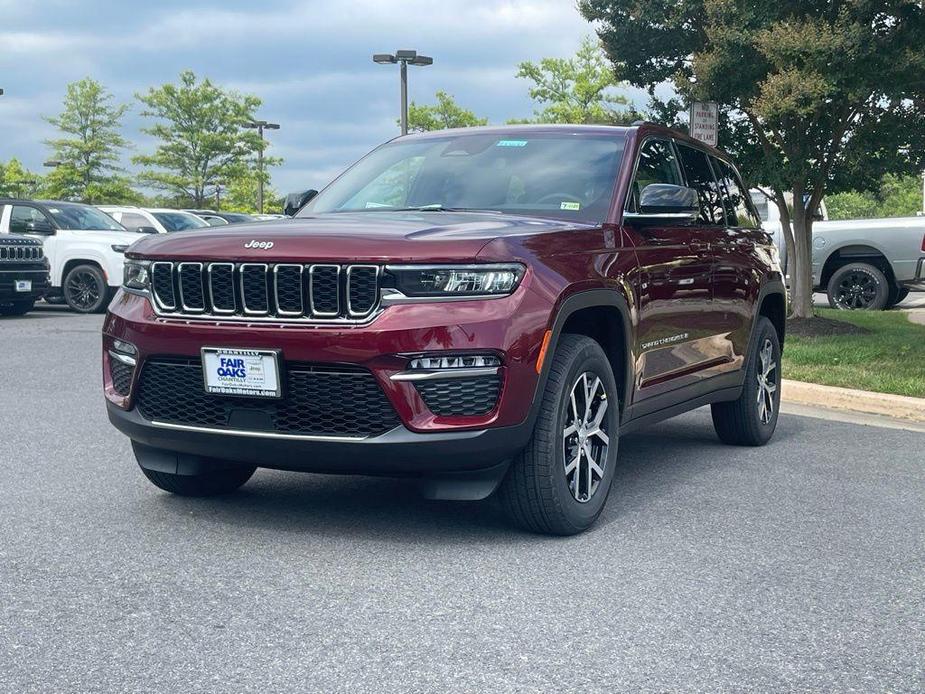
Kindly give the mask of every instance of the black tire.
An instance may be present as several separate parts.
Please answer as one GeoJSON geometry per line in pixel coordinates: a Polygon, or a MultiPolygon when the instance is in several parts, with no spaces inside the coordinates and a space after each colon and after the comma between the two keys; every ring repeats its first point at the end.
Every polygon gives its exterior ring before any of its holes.
{"type": "Polygon", "coordinates": [[[24,315],[33,310],[35,302],[34,300],[23,300],[19,301],[14,301],[8,304],[0,304],[0,315],[19,316],[24,315]]]}
{"type": "Polygon", "coordinates": [[[256,467],[237,467],[212,471],[195,475],[179,475],[150,470],[142,467],[142,471],[145,475],[154,485],[163,490],[180,496],[201,497],[220,495],[235,491],[247,482],[255,472],[256,467]]]}
{"type": "Polygon", "coordinates": [[[866,263],[857,262],[844,265],[835,271],[826,287],[829,303],[832,308],[847,310],[881,310],[886,309],[890,293],[889,283],[883,272],[874,266],[866,263]]]}
{"type": "Polygon", "coordinates": [[[893,285],[890,289],[889,297],[885,309],[891,309],[906,299],[911,291],[907,288],[901,287],[893,285]]]}
{"type": "Polygon", "coordinates": [[[70,269],[64,279],[62,286],[65,301],[70,308],[76,312],[88,314],[105,312],[111,297],[109,289],[102,272],[98,266],[90,264],[81,264],[70,269]]]}
{"type": "Polygon", "coordinates": [[[712,417],[716,433],[722,442],[730,445],[759,446],[768,442],[775,430],[779,414],[781,392],[781,352],[777,333],[772,323],[765,316],[760,316],[757,321],[755,338],[748,356],[743,390],[739,398],[734,401],[715,403],[711,406],[712,417]],[[763,361],[762,352],[769,350],[772,367],[769,371],[762,368],[763,361]],[[774,388],[772,393],[762,389],[759,374],[763,372],[765,377],[764,381],[774,388]],[[765,409],[769,409],[769,416],[765,416],[759,396],[763,397],[765,409]]]}
{"type": "Polygon", "coordinates": [[[552,359],[540,409],[532,437],[527,446],[512,463],[499,491],[501,501],[510,517],[520,527],[542,534],[570,535],[582,532],[591,526],[603,510],[612,485],[616,464],[619,428],[619,402],[618,391],[610,364],[601,346],[590,337],[567,334],[560,339],[552,359]],[[591,397],[591,424],[567,434],[579,409],[583,409],[582,420],[588,419],[588,411],[580,395],[573,409],[571,396],[574,387],[587,391],[581,380],[587,373],[594,390],[591,397]],[[597,420],[608,441],[593,431],[597,420]],[[593,456],[597,456],[599,474],[592,469],[593,456]],[[567,448],[573,470],[569,473],[566,457],[567,448]]]}

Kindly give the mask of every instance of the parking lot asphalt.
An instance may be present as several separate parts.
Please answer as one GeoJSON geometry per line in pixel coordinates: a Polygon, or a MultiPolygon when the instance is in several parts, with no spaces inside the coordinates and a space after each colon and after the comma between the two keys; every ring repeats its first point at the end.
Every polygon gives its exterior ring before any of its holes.
{"type": "Polygon", "coordinates": [[[557,539],[526,535],[510,528],[492,502],[462,504],[422,501],[407,481],[260,471],[238,494],[209,501],[172,497],[151,487],[134,465],[128,442],[107,423],[99,384],[99,317],[44,310],[0,324],[0,692],[557,691],[922,691],[925,673],[925,440],[921,433],[783,415],[774,441],[764,448],[731,448],[718,443],[704,409],[623,438],[614,492],[597,527],[580,537],[557,539]]]}

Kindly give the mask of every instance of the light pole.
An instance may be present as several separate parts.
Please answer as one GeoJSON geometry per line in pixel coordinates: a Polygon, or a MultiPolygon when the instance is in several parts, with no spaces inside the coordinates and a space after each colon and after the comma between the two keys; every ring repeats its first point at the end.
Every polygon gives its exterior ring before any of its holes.
{"type": "Polygon", "coordinates": [[[263,120],[252,121],[244,125],[245,128],[253,129],[257,129],[261,140],[261,145],[258,151],[258,213],[263,214],[264,186],[263,163],[264,135],[264,130],[278,130],[281,125],[263,120]]]}
{"type": "Polygon", "coordinates": [[[399,50],[394,54],[373,54],[373,61],[378,64],[391,64],[400,63],[401,110],[400,114],[401,134],[405,136],[408,132],[408,98],[407,75],[407,65],[426,66],[433,64],[433,58],[417,54],[416,50],[399,50]]]}

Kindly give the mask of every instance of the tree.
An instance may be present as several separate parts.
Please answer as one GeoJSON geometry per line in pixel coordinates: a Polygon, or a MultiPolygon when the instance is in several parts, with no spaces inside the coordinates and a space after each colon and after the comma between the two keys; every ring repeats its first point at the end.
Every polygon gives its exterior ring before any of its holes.
{"type": "Polygon", "coordinates": [[[925,13],[918,2],[902,0],[807,2],[791,0],[757,0],[749,3],[726,0],[647,0],[580,0],[580,9],[586,18],[597,23],[600,36],[615,67],[634,84],[650,88],[670,80],[685,101],[710,99],[719,103],[723,112],[722,143],[736,157],[751,182],[767,185],[779,206],[791,265],[793,315],[800,317],[812,316],[811,221],[825,192],[867,187],[886,173],[912,173],[925,165],[925,47],[921,41],[925,27],[925,13]],[[791,190],[794,200],[809,200],[788,212],[783,194],[791,190]]]}
{"type": "Polygon", "coordinates": [[[418,132],[486,125],[489,121],[485,118],[479,118],[472,111],[465,109],[458,105],[452,96],[443,91],[436,91],[436,103],[432,105],[419,105],[412,101],[409,106],[408,115],[408,123],[409,131],[418,132]]]}
{"type": "Polygon", "coordinates": [[[534,85],[528,90],[531,98],[544,105],[543,109],[535,112],[535,119],[513,120],[509,123],[587,123],[618,124],[630,122],[640,116],[633,108],[618,110],[614,106],[626,106],[630,103],[624,96],[614,93],[614,89],[621,85],[599,42],[585,36],[574,58],[543,58],[538,64],[527,61],[520,63],[517,77],[529,80],[534,85]]]}
{"type": "MultiPolygon", "coordinates": [[[[244,95],[218,87],[207,79],[199,81],[191,70],[180,74],[179,84],[166,84],[136,96],[144,106],[143,116],[157,119],[156,123],[142,130],[160,141],[153,154],[135,156],[132,161],[145,167],[139,179],[166,192],[169,196],[189,199],[195,207],[200,207],[214,195],[216,185],[225,185],[229,180],[245,175],[251,157],[264,145],[255,130],[242,129],[244,124],[253,120],[262,100],[252,95],[244,95]]],[[[279,160],[264,158],[265,166],[274,165],[279,160]]]]}
{"type": "Polygon", "coordinates": [[[922,179],[918,176],[899,176],[888,174],[883,179],[878,188],[872,191],[847,191],[828,196],[825,202],[830,219],[880,218],[884,217],[913,216],[922,210],[922,179]]]}
{"type": "Polygon", "coordinates": [[[5,164],[0,164],[0,196],[16,198],[25,198],[34,196],[41,185],[43,179],[39,175],[26,169],[18,159],[14,157],[5,164]]]}
{"type": "Polygon", "coordinates": [[[121,150],[129,145],[120,133],[122,119],[129,106],[114,103],[114,97],[98,82],[88,77],[67,85],[62,114],[45,119],[63,133],[63,137],[44,141],[52,150],[52,158],[61,162],[47,183],[52,196],[89,202],[108,201],[107,192],[119,191],[121,198],[132,193],[127,179],[119,175],[123,170],[119,165],[121,150]]]}

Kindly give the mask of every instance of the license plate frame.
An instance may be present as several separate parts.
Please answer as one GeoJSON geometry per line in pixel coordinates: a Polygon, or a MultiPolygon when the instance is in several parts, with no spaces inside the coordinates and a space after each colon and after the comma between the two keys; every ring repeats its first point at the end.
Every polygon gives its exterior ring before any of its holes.
{"type": "Polygon", "coordinates": [[[201,361],[203,377],[203,387],[206,394],[227,397],[253,398],[270,400],[283,398],[283,385],[281,350],[252,349],[215,347],[201,347],[201,361]],[[233,373],[243,368],[243,375],[233,373]],[[220,361],[230,359],[231,363],[220,361]],[[223,369],[225,373],[220,373],[218,369],[223,369]]]}

